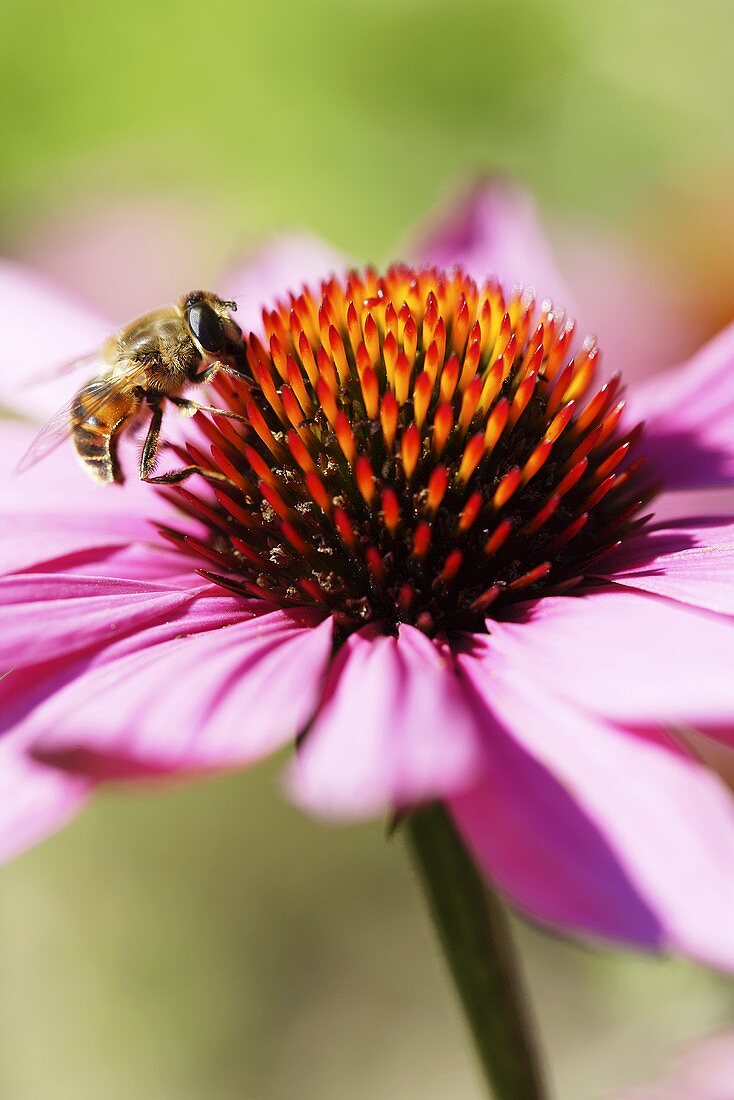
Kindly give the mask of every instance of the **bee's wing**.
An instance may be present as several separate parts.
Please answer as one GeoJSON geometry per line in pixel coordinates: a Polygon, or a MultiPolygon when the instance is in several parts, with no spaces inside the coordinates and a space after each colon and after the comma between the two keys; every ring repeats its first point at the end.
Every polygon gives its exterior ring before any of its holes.
{"type": "MultiPolygon", "coordinates": [[[[71,436],[79,422],[72,419],[72,413],[77,406],[78,394],[75,395],[54,413],[37,434],[16,467],[16,473],[22,473],[45,457],[71,436]]],[[[91,398],[85,405],[87,414],[86,421],[94,416],[104,405],[115,388],[113,379],[103,378],[89,384],[87,391],[91,398]]]]}
{"type": "Polygon", "coordinates": [[[34,439],[16,467],[15,473],[22,473],[44,458],[62,443],[71,437],[75,430],[92,420],[105,406],[111,395],[123,388],[129,389],[144,382],[146,375],[146,366],[131,364],[128,369],[94,379],[85,386],[84,417],[80,419],[76,416],[72,420],[72,413],[78,410],[79,391],[49,419],[34,439]]]}
{"type": "Polygon", "coordinates": [[[99,348],[94,351],[75,357],[55,366],[50,370],[37,373],[21,383],[21,388],[26,389],[34,387],[73,373],[84,368],[89,370],[94,367],[100,369],[104,366],[99,348]]]}

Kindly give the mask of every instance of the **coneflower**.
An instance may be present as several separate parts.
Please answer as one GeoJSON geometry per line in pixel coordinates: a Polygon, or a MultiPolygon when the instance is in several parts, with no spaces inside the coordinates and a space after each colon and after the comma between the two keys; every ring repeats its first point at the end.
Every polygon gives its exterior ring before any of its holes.
{"type": "MultiPolygon", "coordinates": [[[[164,494],[131,478],[125,488],[96,489],[62,448],[22,478],[0,479],[0,850],[9,858],[69,818],[99,783],[242,767],[287,744],[295,746],[287,787],[299,804],[334,819],[381,813],[409,834],[485,1067],[500,1096],[531,1100],[541,1094],[496,901],[487,902],[478,872],[529,915],[559,929],[679,953],[734,970],[734,807],[729,790],[678,735],[696,729],[729,746],[734,742],[734,516],[646,522],[646,505],[657,491],[731,484],[734,476],[734,329],[727,330],[678,371],[631,392],[626,413],[619,376],[598,377],[599,351],[543,293],[549,258],[541,241],[532,248],[504,193],[488,188],[471,201],[503,210],[502,262],[492,234],[435,235],[431,247],[464,267],[401,266],[314,278],[301,255],[266,300],[259,294],[274,266],[262,252],[240,309],[247,326],[248,371],[242,379],[219,378],[214,397],[243,420],[200,414],[169,442],[166,458],[201,471],[164,494]],[[540,292],[515,290],[505,277],[513,230],[523,243],[521,278],[540,292]]],[[[15,316],[4,343],[8,361],[22,378],[25,334],[46,307],[65,347],[90,318],[12,267],[2,274],[15,316]]],[[[5,469],[12,470],[34,429],[5,421],[0,430],[5,469]]]]}

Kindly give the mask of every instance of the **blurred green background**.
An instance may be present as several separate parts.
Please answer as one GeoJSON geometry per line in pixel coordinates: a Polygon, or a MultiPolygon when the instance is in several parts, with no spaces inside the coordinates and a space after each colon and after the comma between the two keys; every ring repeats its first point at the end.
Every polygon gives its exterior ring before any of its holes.
{"type": "MultiPolygon", "coordinates": [[[[689,345],[734,314],[734,116],[734,6],[728,0],[476,3],[411,0],[170,3],[0,2],[0,248],[88,292],[121,317],[216,276],[217,271],[270,229],[305,225],[356,257],[380,261],[447,188],[480,168],[509,172],[534,188],[561,250],[575,237],[631,243],[653,257],[680,297],[689,345]]],[[[0,1094],[13,1100],[235,1100],[480,1097],[481,1090],[401,842],[386,843],[381,825],[339,831],[305,819],[281,800],[275,765],[253,773],[163,793],[106,794],[71,827],[3,872],[1,893],[0,1094]]],[[[734,987],[695,966],[570,945],[518,926],[557,1095],[561,1100],[592,1100],[657,1072],[673,1050],[695,1037],[734,1023],[734,987]]]]}

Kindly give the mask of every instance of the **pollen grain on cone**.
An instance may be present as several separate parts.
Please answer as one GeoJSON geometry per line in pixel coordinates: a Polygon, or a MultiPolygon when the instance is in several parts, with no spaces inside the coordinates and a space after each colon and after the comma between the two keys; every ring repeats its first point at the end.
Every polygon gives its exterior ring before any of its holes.
{"type": "Polygon", "coordinates": [[[638,514],[651,495],[631,453],[641,432],[620,433],[619,375],[593,388],[600,352],[592,339],[575,346],[575,325],[547,301],[538,306],[532,294],[518,287],[508,293],[494,278],[479,286],[462,272],[394,266],[382,276],[369,269],[323,282],[318,290],[303,288],[263,312],[263,333],[247,337],[248,377],[218,377],[213,384],[221,403],[244,418],[242,423],[201,414],[195,419],[208,442],[209,456],[191,442],[179,456],[203,465],[212,487],[169,495],[209,531],[201,540],[165,531],[177,546],[206,560],[206,573],[227,588],[284,605],[310,603],[330,609],[347,629],[376,619],[390,628],[405,620],[431,633],[478,627],[513,601],[564,590],[639,523],[638,514]]]}

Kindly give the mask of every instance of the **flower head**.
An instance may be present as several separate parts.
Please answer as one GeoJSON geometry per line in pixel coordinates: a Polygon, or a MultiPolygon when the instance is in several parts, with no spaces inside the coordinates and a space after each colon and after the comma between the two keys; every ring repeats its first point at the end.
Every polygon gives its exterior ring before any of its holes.
{"type": "Polygon", "coordinates": [[[589,396],[599,352],[593,339],[574,348],[575,324],[547,300],[537,309],[533,294],[518,287],[508,294],[495,279],[479,285],[459,271],[394,267],[381,277],[371,270],[325,281],[318,295],[306,288],[263,312],[263,339],[252,333],[248,341],[249,382],[219,382],[220,398],[250,426],[245,434],[222,418],[200,420],[209,453],[191,443],[181,457],[205,470],[216,488],[214,503],[180,487],[177,504],[210,531],[206,541],[169,528],[164,531],[175,544],[206,559],[206,575],[231,590],[277,602],[328,609],[346,630],[375,620],[390,629],[412,622],[428,634],[482,628],[486,614],[496,614],[518,600],[575,586],[594,563],[638,523],[637,516],[649,493],[629,452],[639,431],[622,432],[618,374],[589,396]]]}
{"type": "MultiPolygon", "coordinates": [[[[9,857],[74,813],[96,783],[241,767],[287,744],[299,744],[288,773],[289,793],[304,807],[339,819],[409,808],[426,800],[442,799],[484,872],[525,912],[556,926],[656,949],[674,949],[734,969],[734,806],[729,790],[676,733],[696,728],[726,746],[734,744],[734,514],[640,524],[653,479],[664,484],[666,508],[677,488],[731,484],[734,472],[734,334],[728,330],[676,373],[635,389],[623,414],[618,377],[592,381],[598,353],[541,295],[560,286],[529,201],[490,185],[461,203],[462,215],[415,249],[415,266],[335,277],[311,241],[269,252],[222,291],[256,288],[241,304],[249,336],[249,377],[217,380],[215,397],[245,422],[201,415],[170,442],[171,451],[204,474],[162,494],[136,482],[102,491],[88,483],[62,448],[26,477],[0,482],[5,523],[0,536],[0,846],[9,857]],[[515,278],[539,286],[538,304],[513,288],[515,278]],[[638,418],[647,422],[638,455],[638,418]]],[[[5,422],[0,439],[7,468],[23,453],[31,429],[5,422]]],[[[35,287],[26,307],[36,317],[44,294],[60,315],[69,313],[47,290],[35,287]]],[[[7,270],[8,295],[22,308],[24,280],[7,270]]],[[[23,348],[10,348],[8,361],[22,363],[23,348]]]]}

